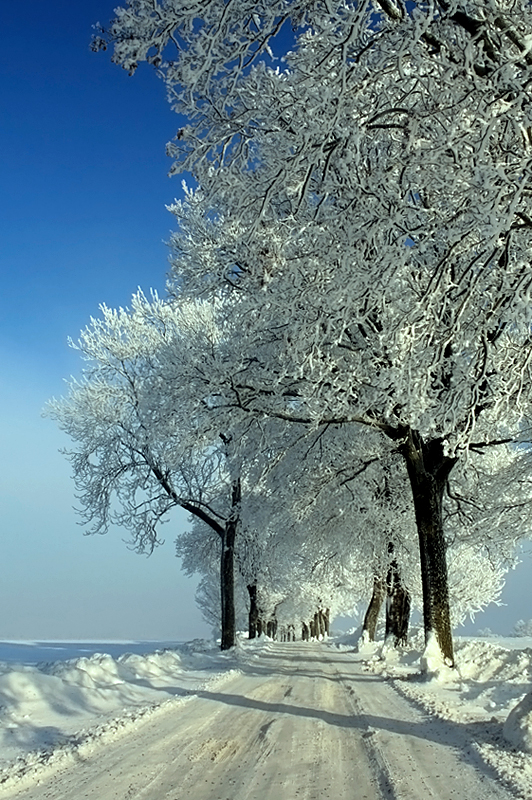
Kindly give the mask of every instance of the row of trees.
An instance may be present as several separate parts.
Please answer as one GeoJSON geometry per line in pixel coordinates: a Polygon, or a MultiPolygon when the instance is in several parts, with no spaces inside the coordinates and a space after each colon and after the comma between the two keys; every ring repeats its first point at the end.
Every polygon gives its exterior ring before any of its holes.
{"type": "MultiPolygon", "coordinates": [[[[238,616],[248,606],[250,633],[311,636],[323,633],[324,623],[317,620],[322,611],[347,612],[373,594],[364,625],[366,638],[373,639],[380,605],[387,595],[387,632],[397,644],[405,641],[410,605],[423,609],[420,561],[408,483],[400,455],[393,447],[384,448],[378,433],[362,426],[354,439],[352,424],[307,425],[227,407],[214,392],[234,383],[232,347],[238,348],[238,326],[225,322],[225,304],[134,295],[130,309],[107,309],[82,334],[76,346],[88,363],[82,380],[72,382],[69,397],[50,403],[50,412],[77,444],[70,455],[86,522],[91,533],[105,533],[112,521],[129,529],[133,548],[146,553],[159,544],[158,529],[176,505],[189,511],[195,523],[176,542],[185,570],[203,574],[199,595],[206,617],[222,630],[222,649],[234,645],[238,616]]],[[[455,624],[499,595],[505,569],[512,563],[515,542],[526,533],[527,515],[522,513],[531,488],[528,479],[517,480],[520,455],[506,444],[472,456],[456,473],[445,500],[447,558],[451,560],[450,589],[455,624]]]]}
{"type": "Polygon", "coordinates": [[[525,463],[531,400],[531,208],[532,109],[530,101],[532,11],[526,1],[404,3],[399,0],[265,0],[257,2],[130,0],[94,45],[114,48],[114,60],[133,73],[140,61],[149,61],[166,81],[171,105],[189,121],[169,147],[175,171],[188,170],[199,186],[171,208],[177,219],[167,299],[135,297],[130,311],[108,311],[83,334],[79,346],[90,361],[86,376],[52,411],[78,444],[71,457],[85,509],[96,530],[104,530],[111,516],[129,527],[139,548],[154,546],[157,526],[174,504],[184,506],[215,533],[222,546],[222,647],[231,646],[234,624],[233,562],[236,554],[245,586],[258,586],[264,606],[292,605],[293,619],[306,620],[320,607],[334,610],[387,581],[399,607],[422,604],[426,640],[436,639],[443,658],[453,665],[451,609],[471,609],[493,596],[516,539],[525,532],[530,483],[525,463]],[[477,574],[485,591],[465,601],[459,571],[477,574]]]}

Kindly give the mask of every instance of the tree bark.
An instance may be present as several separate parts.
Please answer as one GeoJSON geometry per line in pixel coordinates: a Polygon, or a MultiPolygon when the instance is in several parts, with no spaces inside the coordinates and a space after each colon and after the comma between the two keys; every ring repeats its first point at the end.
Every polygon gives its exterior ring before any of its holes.
{"type": "Polygon", "coordinates": [[[385,581],[375,575],[374,580],[372,596],[365,615],[362,628],[362,635],[366,634],[367,640],[373,642],[375,639],[375,635],[378,617],[386,591],[385,581]]]}
{"type": "Polygon", "coordinates": [[[236,536],[236,522],[230,521],[226,526],[222,540],[221,567],[220,573],[221,583],[221,650],[228,650],[236,644],[236,620],[234,600],[234,548],[236,536]]]}
{"type": "Polygon", "coordinates": [[[257,584],[251,584],[247,586],[250,602],[248,623],[249,621],[248,639],[254,639],[258,635],[259,623],[259,611],[257,603],[257,584]]]}
{"type": "Polygon", "coordinates": [[[405,646],[407,643],[411,601],[409,593],[403,585],[401,579],[397,563],[394,559],[389,568],[387,577],[386,620],[385,638],[393,638],[394,647],[405,646]]]}
{"type": "Polygon", "coordinates": [[[404,441],[400,449],[405,460],[412,490],[419,541],[423,595],[423,610],[425,638],[427,644],[432,634],[435,635],[443,657],[449,666],[454,666],[454,654],[450,618],[446,547],[443,530],[442,507],[444,489],[448,477],[457,459],[444,455],[442,439],[435,439],[425,442],[416,430],[407,429],[404,441]]]}
{"type": "MultiPolygon", "coordinates": [[[[232,485],[232,509],[231,516],[224,527],[200,506],[180,498],[172,487],[167,477],[156,464],[150,464],[153,473],[166,493],[180,506],[196,516],[208,525],[220,536],[221,544],[220,583],[221,615],[221,650],[232,648],[236,643],[236,620],[234,600],[234,551],[240,513],[241,491],[241,485],[239,477],[232,485]]],[[[227,445],[230,440],[220,433],[221,440],[227,445]]]]}
{"type": "Polygon", "coordinates": [[[236,619],[234,597],[234,552],[239,519],[241,492],[240,481],[236,480],[232,488],[232,514],[226,524],[222,539],[221,567],[220,571],[221,589],[221,650],[227,650],[236,645],[236,619]]]}

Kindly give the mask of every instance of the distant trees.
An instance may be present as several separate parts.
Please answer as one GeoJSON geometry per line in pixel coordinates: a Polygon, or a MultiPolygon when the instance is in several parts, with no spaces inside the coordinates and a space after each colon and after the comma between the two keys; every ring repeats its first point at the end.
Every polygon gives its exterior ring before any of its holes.
{"type": "Polygon", "coordinates": [[[514,628],[513,635],[519,637],[527,637],[532,636],[532,620],[525,621],[521,619],[516,622],[514,628]]]}

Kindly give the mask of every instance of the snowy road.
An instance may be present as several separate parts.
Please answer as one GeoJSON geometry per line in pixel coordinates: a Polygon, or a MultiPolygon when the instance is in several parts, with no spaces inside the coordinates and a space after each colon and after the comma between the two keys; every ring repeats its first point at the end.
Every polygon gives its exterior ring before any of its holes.
{"type": "Polygon", "coordinates": [[[0,796],[28,800],[182,800],[322,800],[326,798],[358,800],[416,800],[436,798],[443,800],[501,800],[515,797],[498,784],[470,746],[470,733],[462,726],[425,716],[381,678],[367,673],[349,654],[316,644],[280,644],[244,664],[242,674],[228,680],[221,688],[203,691],[183,705],[165,707],[113,742],[96,745],[69,767],[19,791],[3,792],[0,796]]]}

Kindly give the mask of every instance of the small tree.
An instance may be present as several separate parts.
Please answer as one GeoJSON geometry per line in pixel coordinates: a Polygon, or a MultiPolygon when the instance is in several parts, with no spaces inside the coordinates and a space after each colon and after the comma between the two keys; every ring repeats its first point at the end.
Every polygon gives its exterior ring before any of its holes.
{"type": "Polygon", "coordinates": [[[235,644],[234,578],[233,569],[235,544],[240,523],[241,483],[238,462],[233,456],[230,436],[224,433],[216,435],[216,425],[205,416],[205,399],[199,364],[216,347],[219,337],[212,308],[197,303],[173,308],[155,298],[151,304],[140,293],[133,298],[132,311],[114,311],[102,306],[102,320],[94,320],[75,346],[89,362],[82,381],[72,381],[68,398],[50,402],[48,412],[78,445],[69,454],[85,522],[92,524],[89,533],[106,533],[112,521],[130,530],[132,546],[139,552],[150,553],[159,542],[157,529],[175,506],[182,507],[211,528],[219,538],[221,554],[221,648],[227,649],[235,644]]]}

